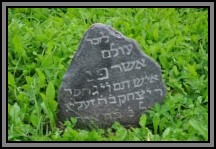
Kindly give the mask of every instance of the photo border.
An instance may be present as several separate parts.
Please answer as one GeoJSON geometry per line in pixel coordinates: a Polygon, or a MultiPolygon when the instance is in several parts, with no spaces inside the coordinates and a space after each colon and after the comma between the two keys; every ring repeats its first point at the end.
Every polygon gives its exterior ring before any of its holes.
{"type": "Polygon", "coordinates": [[[161,2],[99,2],[46,2],[2,2],[2,146],[7,147],[42,147],[62,147],[60,146],[69,147],[81,146],[86,147],[94,146],[101,147],[112,147],[116,146],[118,147],[122,146],[127,147],[134,147],[132,146],[141,147],[153,147],[151,146],[160,147],[187,147],[185,146],[193,147],[214,147],[214,2],[161,2]],[[155,141],[140,143],[142,142],[131,142],[133,141],[125,142],[114,142],[112,141],[109,143],[103,141],[100,143],[93,142],[89,143],[82,141],[80,143],[76,142],[61,142],[49,141],[51,142],[43,141],[39,141],[35,142],[31,141],[25,141],[20,142],[14,141],[7,141],[7,109],[7,91],[6,93],[7,85],[7,54],[8,52],[7,47],[8,43],[7,38],[7,11],[6,11],[8,7],[63,7],[61,6],[68,7],[119,7],[126,7],[131,8],[139,6],[140,7],[205,7],[205,6],[209,7],[209,26],[208,35],[209,39],[208,62],[208,66],[209,72],[208,76],[209,110],[209,124],[210,128],[209,133],[209,141],[176,141],[178,142],[170,141],[163,142],[159,141],[155,141]]]}

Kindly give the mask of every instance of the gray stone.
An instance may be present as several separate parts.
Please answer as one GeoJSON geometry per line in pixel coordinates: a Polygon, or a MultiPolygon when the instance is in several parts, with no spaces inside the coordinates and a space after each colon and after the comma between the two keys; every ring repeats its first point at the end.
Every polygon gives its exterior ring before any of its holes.
{"type": "Polygon", "coordinates": [[[105,128],[111,126],[114,121],[118,121],[124,126],[128,127],[133,126],[138,126],[139,119],[142,113],[143,113],[151,106],[155,104],[155,102],[161,102],[164,97],[166,92],[165,85],[162,80],[161,69],[159,65],[151,58],[146,55],[141,49],[135,40],[128,38],[106,25],[97,23],[92,25],[86,32],[73,59],[67,71],[64,76],[59,92],[59,110],[58,117],[61,122],[63,122],[71,117],[77,117],[77,128],[83,128],[100,127],[105,128]]]}

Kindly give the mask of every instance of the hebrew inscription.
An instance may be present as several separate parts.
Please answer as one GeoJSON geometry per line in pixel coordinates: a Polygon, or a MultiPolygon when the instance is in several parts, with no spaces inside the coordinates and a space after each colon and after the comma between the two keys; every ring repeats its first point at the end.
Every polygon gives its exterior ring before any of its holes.
{"type": "Polygon", "coordinates": [[[137,43],[133,40],[126,37],[120,33],[103,24],[94,24],[86,32],[80,44],[79,48],[72,61],[70,66],[64,76],[59,91],[59,109],[58,116],[59,120],[63,122],[71,117],[77,117],[77,127],[84,128],[93,125],[104,127],[110,127],[114,121],[118,121],[125,126],[137,126],[139,121],[139,116],[143,113],[156,102],[161,102],[166,93],[165,84],[163,83],[160,66],[151,58],[144,54],[137,43]]]}

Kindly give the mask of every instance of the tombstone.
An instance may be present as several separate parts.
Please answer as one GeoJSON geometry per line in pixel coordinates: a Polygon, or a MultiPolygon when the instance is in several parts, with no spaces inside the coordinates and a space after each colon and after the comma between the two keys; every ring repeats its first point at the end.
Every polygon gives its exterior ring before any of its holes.
{"type": "Polygon", "coordinates": [[[128,38],[106,25],[97,23],[92,25],[85,33],[76,53],[72,60],[67,72],[64,74],[62,83],[59,90],[59,111],[58,115],[59,121],[63,122],[71,117],[77,118],[76,128],[95,128],[93,127],[105,128],[110,127],[114,121],[117,121],[125,127],[133,127],[138,126],[140,117],[146,110],[157,102],[161,102],[165,95],[165,85],[162,80],[161,69],[159,65],[151,58],[146,55],[141,49],[135,40],[128,38]]]}

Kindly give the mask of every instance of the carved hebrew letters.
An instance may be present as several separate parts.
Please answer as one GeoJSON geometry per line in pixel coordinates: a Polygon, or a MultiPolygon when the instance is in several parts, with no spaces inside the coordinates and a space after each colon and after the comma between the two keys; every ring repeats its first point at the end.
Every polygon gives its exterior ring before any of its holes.
{"type": "Polygon", "coordinates": [[[82,91],[82,96],[89,95],[91,94],[91,90],[88,88],[83,88],[82,91]]]}
{"type": "Polygon", "coordinates": [[[109,99],[109,103],[112,104],[116,104],[117,103],[116,98],[115,96],[111,96],[111,95],[107,98],[109,99]]]}
{"type": "Polygon", "coordinates": [[[111,86],[107,81],[106,84],[106,88],[107,86],[110,93],[111,91],[111,86]]]}
{"type": "Polygon", "coordinates": [[[95,117],[91,116],[90,117],[86,116],[82,116],[84,117],[76,117],[77,119],[82,121],[85,122],[86,120],[91,121],[98,121],[99,123],[99,119],[95,117]]]}
{"type": "Polygon", "coordinates": [[[154,89],[154,91],[158,92],[159,91],[160,92],[160,96],[164,95],[163,94],[162,89],[154,89]]]}
{"type": "Polygon", "coordinates": [[[110,120],[111,119],[112,121],[112,114],[110,113],[107,113],[103,114],[103,115],[105,119],[106,120],[110,120]]]}
{"type": "Polygon", "coordinates": [[[119,52],[117,48],[114,48],[114,43],[110,43],[110,50],[113,54],[113,57],[117,57],[119,54],[119,52]]]}
{"type": "Polygon", "coordinates": [[[116,109],[112,112],[110,112],[103,114],[105,120],[113,120],[120,119],[122,116],[121,111],[120,113],[118,109],[116,109]]]}
{"type": "Polygon", "coordinates": [[[145,91],[148,92],[150,95],[152,92],[152,91],[148,89],[145,91]]]}
{"type": "Polygon", "coordinates": [[[94,92],[92,92],[93,97],[95,95],[99,95],[98,87],[97,86],[93,86],[94,92]]]}
{"type": "Polygon", "coordinates": [[[117,119],[122,117],[122,114],[117,110],[119,109],[115,109],[115,111],[113,113],[113,119],[117,119]]]}
{"type": "Polygon", "coordinates": [[[130,71],[134,68],[135,62],[133,61],[131,62],[129,62],[121,63],[122,67],[124,71],[125,72],[130,71]]]}
{"type": "MultiPolygon", "coordinates": [[[[105,97],[99,93],[98,88],[97,86],[93,86],[92,95],[93,95],[97,98],[85,101],[80,101],[70,102],[66,105],[69,111],[70,110],[71,112],[71,108],[68,108],[68,106],[71,107],[77,106],[77,110],[81,110],[93,107],[95,106],[95,104],[101,105],[105,105],[109,104],[118,105],[118,107],[120,107],[127,102],[134,101],[140,101],[145,99],[145,95],[146,93],[151,94],[154,92],[159,93],[160,96],[164,95],[163,94],[162,89],[156,89],[152,90],[148,89],[144,90],[145,89],[139,89],[138,91],[126,93],[127,94],[122,94],[115,96],[111,94],[110,93],[108,97],[105,97]],[[100,95],[100,97],[96,97],[100,95]],[[95,102],[96,101],[98,102],[95,102]]],[[[113,83],[114,89],[113,87],[113,91],[117,92],[126,88],[127,85],[128,89],[130,87],[129,82],[128,80],[117,83],[113,83]]],[[[91,92],[89,89],[85,88],[84,88],[82,94],[90,94],[91,92]]],[[[76,98],[77,93],[81,94],[80,89],[74,89],[75,96],[76,98]]],[[[65,89],[65,91],[71,93],[72,91],[68,89],[65,89]]],[[[106,88],[106,86],[101,86],[102,88],[106,88]]],[[[73,101],[73,98],[71,98],[72,100],[73,101]]]]}
{"type": "Polygon", "coordinates": [[[64,105],[67,107],[67,110],[72,111],[73,111],[72,108],[77,107],[77,110],[83,110],[89,108],[91,105],[93,107],[95,104],[95,99],[90,99],[92,100],[85,101],[81,101],[77,102],[79,101],[70,102],[67,104],[64,105]]]}
{"type": "Polygon", "coordinates": [[[144,106],[144,102],[143,101],[139,101],[139,109],[145,109],[146,111],[146,107],[144,106]]]}
{"type": "Polygon", "coordinates": [[[101,97],[96,100],[98,100],[98,104],[103,104],[103,100],[105,105],[106,103],[107,105],[107,98],[105,97],[101,97]]]}
{"type": "Polygon", "coordinates": [[[118,97],[119,105],[120,106],[125,103],[126,103],[126,95],[123,94],[123,95],[116,96],[118,97]]]}
{"type": "Polygon", "coordinates": [[[74,103],[79,105],[77,109],[80,110],[85,106],[85,102],[83,101],[79,102],[76,102],[74,103]]]}
{"type": "Polygon", "coordinates": [[[97,78],[97,80],[104,80],[109,78],[109,73],[107,68],[102,68],[100,69],[99,69],[94,72],[90,71],[91,70],[85,71],[86,77],[87,82],[90,82],[94,80],[95,79],[93,79],[95,75],[97,78]]]}
{"type": "Polygon", "coordinates": [[[139,100],[143,100],[144,98],[145,91],[141,89],[140,91],[137,91],[135,92],[136,98],[134,99],[139,100]]]}
{"type": "Polygon", "coordinates": [[[103,41],[106,43],[110,42],[109,41],[109,36],[104,36],[104,34],[105,33],[101,32],[100,31],[101,37],[92,38],[90,39],[86,39],[86,41],[89,41],[92,45],[96,45],[101,43],[103,41]]]}
{"type": "Polygon", "coordinates": [[[72,102],[68,102],[70,103],[65,104],[66,108],[66,112],[71,111],[73,112],[73,109],[72,111],[71,106],[75,106],[74,105],[72,102]]]}
{"type": "Polygon", "coordinates": [[[103,50],[101,51],[102,55],[102,58],[111,58],[111,52],[108,50],[103,50]]]}
{"type": "Polygon", "coordinates": [[[106,59],[107,58],[112,58],[112,57],[114,58],[119,56],[119,54],[124,55],[130,55],[133,48],[133,45],[131,44],[126,45],[122,46],[115,46],[115,45],[114,43],[110,43],[110,49],[106,50],[102,50],[101,52],[102,56],[102,58],[106,59]]]}
{"type": "Polygon", "coordinates": [[[136,64],[135,69],[141,69],[141,68],[146,66],[145,61],[145,59],[141,59],[140,61],[136,61],[136,64]]]}
{"type": "Polygon", "coordinates": [[[133,101],[135,98],[135,96],[133,92],[129,93],[127,93],[127,101],[133,101]]]}
{"type": "Polygon", "coordinates": [[[97,70],[98,78],[98,80],[102,80],[110,78],[109,77],[108,73],[108,69],[107,68],[104,68],[97,70]]]}
{"type": "Polygon", "coordinates": [[[139,116],[146,110],[156,102],[160,101],[165,96],[166,92],[164,85],[162,81],[160,66],[139,49],[140,46],[132,39],[126,38],[125,36],[109,27],[100,24],[91,26],[89,30],[85,34],[78,47],[79,48],[73,59],[67,72],[63,78],[63,82],[60,88],[59,96],[60,106],[59,105],[60,113],[59,118],[63,121],[70,118],[72,116],[77,118],[77,124],[79,128],[85,125],[90,126],[90,121],[94,121],[99,126],[110,126],[115,120],[127,126],[132,126],[139,123],[139,116]]]}
{"type": "Polygon", "coordinates": [[[138,87],[142,86],[142,85],[144,81],[144,79],[142,78],[136,78],[132,81],[134,82],[134,87],[138,87]]]}
{"type": "Polygon", "coordinates": [[[72,90],[70,89],[64,89],[64,91],[69,92],[72,96],[72,90]]]}
{"type": "Polygon", "coordinates": [[[154,82],[159,80],[158,77],[158,75],[154,75],[150,77],[150,83],[154,83],[154,82]]]}
{"type": "Polygon", "coordinates": [[[80,95],[81,93],[80,89],[74,89],[74,95],[73,93],[74,97],[75,97],[80,95]]]}
{"type": "Polygon", "coordinates": [[[122,71],[121,65],[115,65],[111,66],[112,70],[114,68],[118,68],[120,71],[121,73],[122,71]]]}
{"type": "Polygon", "coordinates": [[[123,89],[121,85],[121,83],[113,83],[114,91],[122,90],[123,89]]]}
{"type": "Polygon", "coordinates": [[[128,111],[129,115],[128,113],[129,117],[133,117],[134,116],[134,112],[132,108],[129,106],[128,107],[128,111]]]}
{"type": "Polygon", "coordinates": [[[129,89],[130,87],[130,80],[125,80],[125,81],[114,83],[113,84],[113,90],[116,91],[123,90],[127,88],[129,89]]]}
{"type": "Polygon", "coordinates": [[[143,59],[139,60],[126,62],[122,62],[122,63],[111,66],[112,69],[117,68],[122,72],[123,70],[123,72],[127,72],[131,71],[135,69],[141,69],[141,68],[146,66],[145,61],[146,60],[143,59]]]}
{"type": "Polygon", "coordinates": [[[91,71],[86,71],[84,72],[88,75],[86,75],[87,82],[93,81],[92,77],[94,76],[92,75],[91,71]]]}

